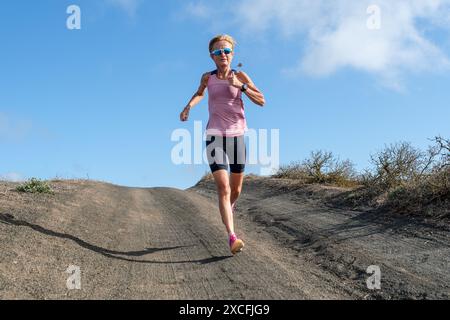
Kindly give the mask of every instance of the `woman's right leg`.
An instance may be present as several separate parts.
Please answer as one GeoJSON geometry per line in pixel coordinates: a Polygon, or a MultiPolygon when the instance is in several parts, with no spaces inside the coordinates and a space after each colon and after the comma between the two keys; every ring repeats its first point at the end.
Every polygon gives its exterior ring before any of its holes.
{"type": "Polygon", "coordinates": [[[213,174],[216,184],[218,192],[219,200],[219,207],[223,222],[227,230],[229,237],[229,244],[231,252],[233,255],[241,251],[244,246],[244,242],[235,235],[234,230],[234,224],[233,217],[230,200],[231,190],[229,183],[228,170],[220,169],[213,172],[213,174]]]}
{"type": "Polygon", "coordinates": [[[231,189],[229,183],[229,179],[228,170],[220,169],[213,172],[214,177],[217,189],[219,204],[219,208],[222,219],[223,222],[229,235],[234,233],[234,224],[230,200],[231,193],[231,189]]]}

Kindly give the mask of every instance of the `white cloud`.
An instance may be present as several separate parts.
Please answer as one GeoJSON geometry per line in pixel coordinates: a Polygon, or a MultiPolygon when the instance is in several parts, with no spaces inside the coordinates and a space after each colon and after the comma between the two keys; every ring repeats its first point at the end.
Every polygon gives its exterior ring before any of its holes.
{"type": "MultiPolygon", "coordinates": [[[[447,56],[429,36],[428,31],[438,28],[450,31],[450,0],[333,0],[312,0],[248,0],[228,3],[222,7],[223,12],[218,12],[204,19],[231,21],[246,35],[257,37],[266,34],[278,34],[286,40],[297,41],[305,49],[294,62],[284,71],[291,74],[301,73],[316,76],[327,76],[343,68],[349,67],[375,75],[385,85],[397,89],[402,88],[402,78],[408,73],[431,72],[450,69],[450,62],[447,56]],[[366,26],[370,16],[367,12],[368,5],[377,5],[381,11],[381,28],[373,31],[366,26]]],[[[186,13],[193,11],[188,8],[186,13]]]]}
{"type": "Polygon", "coordinates": [[[134,17],[141,2],[141,0],[105,0],[108,2],[112,5],[116,6],[120,8],[126,12],[130,17],[134,17]]]}
{"type": "Polygon", "coordinates": [[[12,172],[8,173],[5,174],[1,175],[0,176],[0,180],[4,181],[17,182],[22,182],[26,180],[20,173],[12,172]]]}

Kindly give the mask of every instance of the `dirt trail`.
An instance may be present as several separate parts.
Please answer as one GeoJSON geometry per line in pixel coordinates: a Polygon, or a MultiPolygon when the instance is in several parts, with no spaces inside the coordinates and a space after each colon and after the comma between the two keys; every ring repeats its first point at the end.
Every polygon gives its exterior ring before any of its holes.
{"type": "Polygon", "coordinates": [[[233,257],[229,253],[226,236],[217,207],[214,186],[208,181],[187,190],[167,188],[129,188],[91,181],[63,181],[51,183],[56,191],[55,195],[28,195],[15,192],[11,183],[0,182],[0,299],[261,299],[325,299],[428,298],[448,299],[450,295],[449,256],[449,231],[422,226],[420,230],[408,224],[385,225],[362,213],[341,211],[323,206],[314,197],[290,192],[273,192],[273,187],[249,181],[239,202],[237,212],[237,230],[246,242],[245,251],[233,257]],[[366,267],[373,264],[380,265],[382,274],[382,290],[369,290],[366,286],[366,267]],[[81,273],[81,290],[69,290],[65,284],[69,274],[64,271],[71,265],[79,266],[81,273]]]}
{"type": "MultiPolygon", "coordinates": [[[[271,235],[281,247],[288,248],[299,260],[299,264],[304,260],[312,264],[318,269],[336,277],[328,285],[339,288],[343,282],[348,293],[354,298],[409,299],[450,299],[450,223],[446,222],[426,221],[411,217],[370,211],[356,211],[344,209],[329,205],[330,199],[342,192],[342,189],[317,185],[293,186],[278,179],[269,179],[255,178],[247,180],[237,207],[237,215],[241,223],[271,235]],[[366,280],[370,275],[366,273],[368,266],[379,266],[381,273],[381,290],[368,290],[366,280]]],[[[191,189],[211,199],[215,199],[215,187],[211,181],[204,181],[191,189]]]]}

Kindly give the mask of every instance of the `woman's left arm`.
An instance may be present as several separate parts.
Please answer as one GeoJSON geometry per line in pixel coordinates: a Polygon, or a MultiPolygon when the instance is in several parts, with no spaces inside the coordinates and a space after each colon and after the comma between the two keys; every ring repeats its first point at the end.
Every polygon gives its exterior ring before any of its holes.
{"type": "Polygon", "coordinates": [[[237,83],[237,88],[241,88],[244,83],[247,84],[248,88],[247,89],[244,93],[248,96],[251,101],[258,105],[262,107],[265,103],[265,99],[263,94],[255,85],[251,79],[245,72],[241,71],[241,72],[236,73],[237,83]]]}

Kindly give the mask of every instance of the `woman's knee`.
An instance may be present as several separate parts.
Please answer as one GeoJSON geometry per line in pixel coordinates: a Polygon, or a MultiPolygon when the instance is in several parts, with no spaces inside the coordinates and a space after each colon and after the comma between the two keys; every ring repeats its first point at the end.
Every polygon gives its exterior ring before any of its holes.
{"type": "Polygon", "coordinates": [[[241,191],[241,188],[233,188],[231,191],[231,197],[238,198],[241,193],[242,189],[241,191]]]}
{"type": "Polygon", "coordinates": [[[231,194],[231,189],[229,185],[229,184],[224,183],[222,184],[218,184],[217,187],[219,196],[225,197],[225,196],[229,197],[231,194]]]}
{"type": "Polygon", "coordinates": [[[216,185],[218,194],[222,197],[225,196],[230,196],[231,192],[230,184],[229,181],[228,172],[225,170],[218,170],[213,173],[215,180],[216,185]]]}

